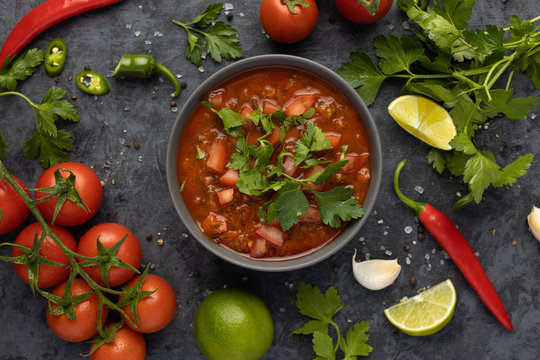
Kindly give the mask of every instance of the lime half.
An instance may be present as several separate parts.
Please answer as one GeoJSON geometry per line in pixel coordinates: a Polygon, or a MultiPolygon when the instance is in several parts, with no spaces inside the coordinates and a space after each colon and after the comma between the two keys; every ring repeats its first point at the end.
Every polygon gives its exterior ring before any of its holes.
{"type": "Polygon", "coordinates": [[[449,113],[440,105],[426,98],[415,95],[405,95],[398,98],[391,102],[387,109],[389,113],[400,126],[410,133],[424,142],[434,147],[445,150],[451,150],[449,143],[455,136],[457,132],[455,126],[449,113]]]}
{"type": "Polygon", "coordinates": [[[421,336],[430,335],[440,330],[449,322],[453,315],[456,303],[456,293],[452,282],[448,279],[413,297],[403,301],[385,310],[384,312],[389,321],[395,326],[403,332],[412,336],[421,336]]]}

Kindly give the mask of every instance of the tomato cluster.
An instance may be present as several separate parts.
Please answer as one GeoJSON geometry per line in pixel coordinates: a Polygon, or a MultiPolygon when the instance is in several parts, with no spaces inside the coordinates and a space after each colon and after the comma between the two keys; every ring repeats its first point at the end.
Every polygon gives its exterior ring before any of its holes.
{"type": "MultiPolygon", "coordinates": [[[[295,43],[304,39],[312,32],[316,25],[318,17],[318,8],[315,0],[263,0],[260,9],[260,19],[262,27],[268,36],[274,40],[283,43],[295,43]]],[[[335,5],[339,12],[347,19],[356,23],[365,24],[373,23],[386,15],[392,6],[394,0],[335,0],[335,5]],[[375,8],[370,13],[369,7],[375,8]]]]}
{"type": "MultiPolygon", "coordinates": [[[[40,222],[31,223],[19,233],[12,248],[13,267],[18,276],[33,287],[45,288],[54,287],[51,293],[40,292],[49,299],[46,312],[47,324],[58,337],[68,341],[77,342],[89,340],[99,334],[100,340],[94,340],[89,358],[93,360],[135,359],[145,359],[146,345],[142,333],[151,333],[162,329],[173,319],[177,306],[177,298],[171,285],[164,278],[144,272],[141,276],[136,276],[142,261],[142,249],[136,235],[123,225],[112,223],[103,223],[93,226],[83,234],[78,243],[68,229],[62,226],[76,226],[85,223],[97,213],[102,200],[102,185],[96,173],[84,164],[73,162],[65,162],[45,170],[38,179],[34,195],[37,202],[36,207],[48,222],[47,226],[53,234],[43,237],[44,230],[40,222]],[[121,313],[123,325],[116,323],[105,326],[111,308],[121,313]],[[113,303],[105,296],[109,293],[118,296],[118,303],[113,303]],[[113,289],[122,286],[119,290],[113,289]]],[[[7,181],[0,180],[0,234],[11,232],[24,224],[30,209],[7,181]]],[[[22,189],[26,186],[18,179],[14,178],[22,189]]]]}

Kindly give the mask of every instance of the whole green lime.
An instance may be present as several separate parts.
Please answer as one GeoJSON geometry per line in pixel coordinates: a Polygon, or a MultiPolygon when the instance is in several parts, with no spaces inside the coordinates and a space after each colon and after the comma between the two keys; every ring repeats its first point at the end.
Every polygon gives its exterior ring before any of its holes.
{"type": "Polygon", "coordinates": [[[194,318],[193,325],[196,340],[201,351],[208,360],[255,360],[261,358],[268,350],[273,340],[273,323],[271,315],[265,303],[259,298],[253,294],[244,290],[232,288],[225,288],[210,293],[197,308],[194,318]]]}

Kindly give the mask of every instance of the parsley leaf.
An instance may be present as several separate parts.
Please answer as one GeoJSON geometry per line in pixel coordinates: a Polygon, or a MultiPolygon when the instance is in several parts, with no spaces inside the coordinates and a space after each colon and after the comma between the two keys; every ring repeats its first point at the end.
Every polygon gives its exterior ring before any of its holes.
{"type": "Polygon", "coordinates": [[[33,136],[24,143],[23,147],[25,155],[28,159],[32,159],[37,158],[44,169],[62,162],[68,161],[69,159],[66,152],[73,150],[73,141],[71,138],[71,134],[63,130],[58,130],[56,136],[52,136],[39,129],[37,129],[33,136]]]}
{"type": "Polygon", "coordinates": [[[526,174],[527,170],[530,166],[534,156],[533,154],[527,154],[519,157],[513,162],[504,167],[500,173],[497,179],[492,185],[496,187],[501,187],[516,182],[518,178],[526,174]]]}
{"type": "Polygon", "coordinates": [[[232,131],[236,128],[240,126],[245,124],[245,122],[240,114],[237,113],[229,108],[225,107],[217,111],[215,107],[211,102],[203,101],[201,105],[208,108],[218,115],[222,121],[225,131],[229,134],[235,137],[241,136],[243,133],[239,131],[232,131]]]}
{"type": "Polygon", "coordinates": [[[496,163],[492,154],[486,151],[475,153],[467,162],[465,166],[464,177],[464,181],[469,184],[469,189],[473,196],[474,201],[478,204],[481,200],[484,192],[490,184],[498,179],[499,166],[496,163]]]}
{"type": "Polygon", "coordinates": [[[395,36],[391,36],[387,37],[383,36],[377,36],[374,41],[375,53],[380,59],[379,66],[384,74],[389,75],[404,71],[409,71],[412,63],[418,60],[423,54],[424,50],[420,43],[414,42],[409,36],[403,35],[401,41],[395,36]]]}
{"type": "Polygon", "coordinates": [[[323,223],[335,227],[341,226],[341,220],[346,221],[362,217],[364,213],[363,208],[359,205],[357,201],[351,198],[354,194],[354,189],[346,187],[337,187],[329,191],[325,192],[311,191],[314,193],[320,212],[323,223]]]}
{"type": "Polygon", "coordinates": [[[481,99],[490,104],[497,111],[505,114],[510,120],[518,120],[526,118],[528,114],[536,108],[537,108],[540,103],[540,97],[534,96],[523,98],[512,98],[513,94],[513,90],[494,89],[490,91],[491,100],[484,94],[480,94],[481,99]]]}
{"type": "Polygon", "coordinates": [[[274,201],[275,202],[274,209],[277,213],[277,217],[283,230],[286,231],[288,230],[299,221],[299,216],[305,214],[309,205],[309,203],[300,186],[298,183],[288,182],[284,187],[280,189],[277,196],[274,201]]]}
{"type": "Polygon", "coordinates": [[[335,288],[330,286],[323,295],[317,286],[301,282],[297,284],[296,304],[301,314],[305,315],[314,319],[307,322],[300,328],[294,331],[295,334],[313,334],[313,350],[318,357],[316,359],[332,360],[336,359],[336,352],[339,346],[344,354],[344,360],[357,360],[357,356],[368,356],[372,349],[367,343],[369,336],[367,332],[369,329],[369,324],[365,321],[356,324],[348,330],[345,339],[341,336],[339,328],[336,322],[332,319],[337,312],[344,306],[335,288]],[[335,328],[338,339],[338,344],[334,348],[333,341],[329,334],[328,325],[330,324],[335,328]]]}
{"type": "Polygon", "coordinates": [[[3,65],[0,70],[0,86],[11,91],[15,90],[18,81],[22,81],[26,79],[34,73],[39,65],[43,62],[44,58],[43,52],[37,49],[31,49],[12,60],[9,57],[5,60],[3,65]]]}
{"type": "Polygon", "coordinates": [[[308,327],[304,326],[294,331],[295,334],[309,334],[319,330],[324,334],[328,334],[328,324],[330,324],[334,315],[343,308],[340,297],[334,287],[329,287],[323,295],[319,288],[310,284],[301,282],[297,284],[296,304],[301,314],[316,319],[307,323],[308,327]]]}
{"type": "Polygon", "coordinates": [[[302,137],[295,142],[295,166],[297,166],[304,161],[310,158],[311,152],[315,152],[324,150],[332,148],[331,141],[325,137],[324,132],[319,127],[315,126],[313,122],[309,121],[306,124],[306,129],[303,134],[302,137]]]}
{"type": "Polygon", "coordinates": [[[237,59],[244,57],[244,53],[241,47],[237,32],[232,26],[221,21],[214,22],[220,13],[223,7],[223,3],[216,3],[208,6],[202,14],[198,16],[190,23],[183,23],[173,19],[173,23],[182,27],[187,32],[188,38],[185,51],[186,58],[196,65],[201,67],[202,61],[202,39],[195,34],[203,36],[205,40],[204,46],[207,53],[217,62],[221,62],[224,57],[226,60],[237,59]]]}
{"type": "Polygon", "coordinates": [[[368,356],[372,350],[371,346],[366,343],[369,339],[369,334],[366,333],[369,331],[369,325],[367,321],[363,321],[359,323],[356,323],[353,327],[349,329],[346,335],[346,338],[341,338],[342,341],[340,345],[345,355],[345,359],[351,359],[349,360],[357,359],[356,356],[368,356]]]}

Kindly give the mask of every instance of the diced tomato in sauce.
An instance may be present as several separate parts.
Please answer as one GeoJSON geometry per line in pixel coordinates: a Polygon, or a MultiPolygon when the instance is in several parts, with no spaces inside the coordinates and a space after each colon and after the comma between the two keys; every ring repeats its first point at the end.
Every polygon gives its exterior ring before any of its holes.
{"type": "MultiPolygon", "coordinates": [[[[177,154],[177,173],[180,184],[186,180],[182,194],[185,205],[203,233],[215,242],[233,250],[255,258],[288,258],[303,255],[332,241],[346,227],[333,228],[321,222],[320,212],[311,193],[305,189],[305,193],[311,204],[307,211],[291,229],[284,232],[278,221],[270,225],[259,218],[259,211],[273,197],[269,196],[252,197],[242,193],[236,188],[239,172],[226,167],[236,149],[236,139],[227,135],[218,116],[208,109],[198,105],[186,123],[182,132],[177,154]],[[194,159],[197,145],[208,154],[204,161],[194,159]],[[233,202],[223,201],[231,198],[232,193],[233,202]]],[[[219,109],[226,106],[243,115],[255,109],[254,104],[267,114],[283,109],[289,115],[300,115],[314,106],[316,111],[311,120],[325,132],[325,136],[330,139],[333,149],[315,154],[321,160],[331,163],[340,160],[342,146],[348,145],[347,156],[355,161],[314,190],[327,191],[337,186],[350,186],[356,191],[353,198],[362,204],[365,199],[369,185],[371,166],[369,142],[361,119],[350,102],[325,81],[301,71],[282,68],[269,68],[250,71],[234,77],[217,87],[200,100],[210,101],[219,109]]],[[[294,154],[296,141],[301,138],[305,127],[293,125],[289,128],[282,143],[278,142],[281,129],[279,125],[266,139],[276,148],[271,163],[275,163],[278,153],[283,149],[294,154]]],[[[293,177],[308,176],[327,167],[328,163],[305,169],[295,167],[293,157],[284,156],[284,173],[293,177]]],[[[263,136],[263,130],[249,121],[242,127],[253,145],[258,145],[257,138],[263,136]]]]}
{"type": "Polygon", "coordinates": [[[236,187],[236,182],[239,178],[239,173],[237,170],[231,169],[227,169],[227,171],[219,178],[219,182],[223,185],[231,187],[236,187]]]}
{"type": "Polygon", "coordinates": [[[226,189],[222,190],[216,192],[219,202],[222,207],[226,206],[230,204],[234,201],[234,198],[235,190],[231,188],[226,189]]]}
{"type": "Polygon", "coordinates": [[[207,167],[218,174],[222,174],[226,171],[226,166],[229,160],[229,157],[227,152],[227,148],[224,141],[219,140],[215,140],[209,147],[207,152],[208,152],[209,157],[206,163],[207,167]]]}

